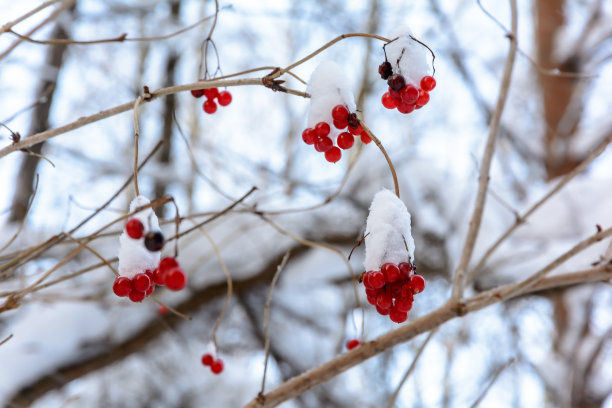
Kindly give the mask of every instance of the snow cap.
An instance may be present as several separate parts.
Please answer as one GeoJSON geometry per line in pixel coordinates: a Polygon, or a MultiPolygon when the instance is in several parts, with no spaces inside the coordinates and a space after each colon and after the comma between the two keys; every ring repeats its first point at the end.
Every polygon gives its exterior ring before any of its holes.
{"type": "MultiPolygon", "coordinates": [[[[160,259],[161,251],[154,252],[147,250],[144,244],[144,237],[137,239],[131,239],[124,230],[119,239],[120,243],[119,256],[119,264],[118,271],[121,276],[132,278],[139,273],[143,273],[148,269],[153,270],[158,266],[160,259]]],[[[151,207],[132,215],[132,218],[136,218],[142,222],[144,226],[144,235],[150,231],[159,231],[159,226],[158,219],[151,207]]],[[[150,202],[145,196],[137,196],[130,204],[130,212],[134,211],[139,207],[149,204],[150,202]]]]}
{"type": "Polygon", "coordinates": [[[414,261],[415,244],[411,232],[411,216],[404,204],[391,190],[383,189],[374,196],[366,223],[365,252],[364,266],[366,271],[379,270],[381,265],[385,263],[397,264],[403,262],[414,261]]]}
{"type": "Polygon", "coordinates": [[[313,127],[319,122],[323,122],[332,123],[331,111],[337,105],[345,105],[350,112],[355,112],[356,108],[354,97],[349,84],[343,71],[336,63],[329,61],[323,61],[313,72],[307,87],[307,91],[311,95],[308,122],[308,127],[313,127]]]}
{"type": "Polygon", "coordinates": [[[390,36],[393,41],[389,43],[385,46],[387,59],[392,65],[393,73],[402,75],[407,83],[411,83],[418,88],[420,85],[420,80],[425,76],[430,75],[430,69],[428,61],[428,52],[426,47],[411,38],[411,32],[408,27],[401,26],[393,30],[390,36]]]}

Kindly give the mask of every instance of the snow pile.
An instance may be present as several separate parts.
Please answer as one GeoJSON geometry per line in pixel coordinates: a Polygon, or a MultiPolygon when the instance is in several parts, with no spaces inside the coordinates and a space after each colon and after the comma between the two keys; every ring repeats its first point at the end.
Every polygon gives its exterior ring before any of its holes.
{"type": "Polygon", "coordinates": [[[331,111],[336,105],[345,105],[350,112],[355,112],[356,108],[354,97],[349,84],[343,71],[336,63],[329,61],[324,61],[313,71],[306,91],[311,95],[308,122],[308,127],[313,128],[317,123],[322,122],[332,123],[331,111]]]}
{"type": "MultiPolygon", "coordinates": [[[[137,218],[144,226],[144,234],[142,238],[138,239],[130,238],[124,230],[120,237],[119,262],[118,272],[122,276],[133,278],[136,274],[141,273],[148,269],[153,270],[158,266],[160,259],[161,251],[154,252],[147,250],[144,244],[144,236],[150,231],[157,231],[160,229],[158,219],[153,210],[150,207],[133,215],[132,218],[137,218]]],[[[138,208],[149,204],[150,202],[145,196],[137,196],[130,204],[130,212],[134,211],[138,208]]]]}
{"type": "Polygon", "coordinates": [[[418,88],[421,80],[424,76],[430,75],[430,68],[428,62],[428,52],[426,47],[411,38],[411,32],[406,26],[396,28],[389,37],[393,40],[385,47],[387,59],[391,64],[394,73],[403,76],[407,84],[411,83],[418,88]]]}
{"type": "Polygon", "coordinates": [[[404,203],[391,191],[383,189],[374,196],[366,223],[365,254],[364,266],[366,271],[379,270],[382,264],[389,263],[398,264],[402,262],[414,261],[414,253],[415,247],[414,240],[411,234],[411,217],[404,203]]]}

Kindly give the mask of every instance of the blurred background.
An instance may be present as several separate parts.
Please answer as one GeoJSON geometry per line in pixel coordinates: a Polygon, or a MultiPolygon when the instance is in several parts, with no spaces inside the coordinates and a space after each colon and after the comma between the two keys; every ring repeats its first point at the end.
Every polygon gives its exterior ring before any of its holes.
{"type": "MultiPolygon", "coordinates": [[[[67,239],[17,265],[10,263],[60,232],[70,231],[119,190],[131,174],[134,157],[134,128],[131,110],[0,158],[0,304],[0,340],[14,336],[0,346],[0,405],[20,407],[239,407],[259,393],[264,364],[264,306],[272,277],[286,252],[291,252],[272,296],[270,312],[270,355],[266,390],[345,351],[345,342],[353,337],[367,341],[398,326],[367,305],[362,287],[356,302],[353,280],[341,256],[325,248],[303,245],[303,239],[334,246],[346,257],[363,234],[368,208],[375,192],[394,186],[385,159],[374,144],[355,146],[335,165],[300,140],[308,114],[308,99],[257,86],[228,87],[234,101],[210,116],[187,90],[140,105],[140,159],[144,158],[161,139],[163,145],[139,173],[140,192],[151,199],[172,195],[187,229],[228,206],[255,185],[258,189],[245,201],[260,212],[241,206],[178,240],[179,260],[190,280],[183,292],[155,291],[159,299],[193,319],[159,315],[156,302],[131,303],[112,294],[113,272],[86,250],[57,269],[13,310],[5,310],[11,295],[33,283],[78,245],[67,239]],[[210,350],[213,327],[223,306],[227,283],[209,234],[233,280],[233,295],[215,338],[226,369],[217,377],[200,364],[200,355],[210,350]]],[[[432,0],[417,2],[381,0],[289,2],[221,1],[206,60],[209,79],[259,67],[288,66],[343,33],[360,32],[386,36],[403,24],[435,52],[436,87],[427,106],[406,116],[382,106],[380,99],[387,87],[376,71],[384,58],[381,40],[346,38],[292,71],[306,81],[319,62],[333,60],[343,69],[367,124],[383,143],[397,171],[402,199],[411,213],[418,271],[428,281],[425,291],[417,296],[408,320],[426,314],[446,302],[472,211],[480,163],[508,49],[509,5],[505,2],[432,0]]],[[[0,35],[0,123],[0,145],[10,145],[13,131],[24,138],[135,99],[146,85],[152,90],[202,79],[203,48],[215,15],[214,1],[132,1],[57,0],[0,35]],[[37,40],[164,36],[211,16],[195,28],[167,39],[89,44],[41,44],[23,39],[15,33],[37,40]]],[[[448,322],[432,335],[392,407],[612,407],[612,288],[605,282],[539,291],[448,322]]],[[[471,267],[475,267],[493,241],[611,135],[612,43],[612,3],[595,0],[536,0],[519,4],[517,58],[491,170],[490,192],[471,267]]],[[[467,295],[529,276],[587,236],[612,224],[611,200],[612,154],[607,150],[520,226],[475,272],[467,295]]],[[[422,334],[281,405],[285,407],[385,407],[428,335],[422,334]]],[[[114,201],[73,234],[84,238],[126,213],[134,192],[131,183],[114,201]]],[[[556,269],[554,273],[584,270],[605,258],[609,240],[593,246],[556,269]]],[[[90,246],[115,265],[122,222],[97,235],[90,246]]],[[[39,6],[41,2],[0,0],[0,22],[3,26],[39,6]]],[[[174,207],[169,204],[158,210],[166,237],[174,234],[174,207]]],[[[363,271],[363,245],[355,250],[350,261],[356,273],[363,271]]],[[[286,86],[304,92],[305,85],[285,74],[286,86]]],[[[261,77],[272,69],[243,76],[261,77]]]]}

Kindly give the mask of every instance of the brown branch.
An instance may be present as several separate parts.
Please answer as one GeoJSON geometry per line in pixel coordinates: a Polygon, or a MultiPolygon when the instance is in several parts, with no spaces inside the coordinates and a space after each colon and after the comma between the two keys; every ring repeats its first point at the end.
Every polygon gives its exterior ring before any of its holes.
{"type": "Polygon", "coordinates": [[[464,280],[464,276],[472,255],[476,240],[479,232],[487,196],[487,191],[490,178],[490,169],[495,148],[496,139],[499,132],[501,117],[503,112],[509,89],[516,55],[517,45],[516,37],[517,31],[517,11],[516,0],[510,0],[512,33],[508,37],[510,45],[498,96],[496,108],[493,114],[489,128],[489,133],[480,168],[478,189],[472,217],[469,224],[469,228],[466,236],[464,245],[456,271],[453,283],[452,298],[458,301],[463,296],[464,280]]]}
{"type": "Polygon", "coordinates": [[[28,12],[16,19],[3,25],[0,29],[0,35],[8,31],[15,25],[23,21],[42,10],[56,3],[61,0],[52,0],[45,2],[28,12]]]}

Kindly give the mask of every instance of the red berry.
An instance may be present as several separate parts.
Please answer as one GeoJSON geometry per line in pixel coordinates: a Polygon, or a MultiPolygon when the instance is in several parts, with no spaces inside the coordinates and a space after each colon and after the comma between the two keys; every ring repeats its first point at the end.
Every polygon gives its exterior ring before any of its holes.
{"type": "Polygon", "coordinates": [[[158,285],[162,286],[165,285],[165,278],[166,270],[163,270],[163,271],[158,268],[156,268],[153,272],[153,282],[158,285]]]}
{"type": "Polygon", "coordinates": [[[417,106],[423,106],[427,104],[429,102],[430,98],[429,94],[428,93],[423,91],[419,96],[416,103],[417,106]]]}
{"type": "Polygon", "coordinates": [[[393,109],[397,107],[398,103],[398,101],[391,96],[389,92],[385,92],[387,93],[384,93],[381,99],[381,101],[384,107],[388,109],[393,109]]]}
{"type": "Polygon", "coordinates": [[[394,90],[389,87],[388,90],[388,92],[392,99],[396,100],[398,103],[398,104],[402,102],[402,100],[401,96],[399,92],[394,90]]]}
{"type": "Polygon", "coordinates": [[[388,78],[387,83],[390,88],[397,92],[399,92],[405,85],[405,81],[404,77],[398,74],[393,74],[388,78]]]}
{"type": "Polygon", "coordinates": [[[173,257],[165,257],[160,260],[158,267],[159,270],[168,272],[169,270],[180,266],[177,260],[173,257]]]}
{"type": "Polygon", "coordinates": [[[150,287],[152,283],[150,279],[146,274],[142,273],[137,273],[132,279],[132,290],[135,291],[145,292],[150,287]]]}
{"type": "Polygon", "coordinates": [[[202,355],[201,360],[202,364],[205,366],[211,366],[214,361],[214,357],[209,353],[205,353],[207,354],[202,355]]]}
{"type": "Polygon", "coordinates": [[[354,142],[354,136],[351,134],[347,132],[343,132],[338,135],[337,142],[338,147],[342,148],[343,149],[349,149],[353,146],[354,142]]]}
{"type": "Polygon", "coordinates": [[[398,264],[398,266],[400,273],[400,279],[404,280],[408,279],[411,274],[413,271],[413,267],[411,263],[403,262],[398,264]]]}
{"type": "Polygon", "coordinates": [[[215,113],[217,109],[217,106],[215,102],[211,99],[208,100],[203,103],[203,109],[206,113],[211,114],[215,113]]]}
{"type": "Polygon", "coordinates": [[[367,301],[372,305],[376,306],[377,302],[377,297],[375,296],[367,296],[367,301]]]}
{"type": "Polygon", "coordinates": [[[389,316],[392,321],[396,323],[402,323],[406,321],[407,319],[407,312],[405,311],[401,311],[396,308],[394,308],[390,310],[389,316]]]}
{"type": "Polygon", "coordinates": [[[347,128],[348,124],[348,122],[346,121],[335,120],[334,118],[333,123],[334,127],[340,130],[347,128]]]}
{"type": "Polygon", "coordinates": [[[384,293],[380,293],[377,297],[377,306],[383,309],[388,309],[392,307],[393,306],[393,302],[392,298],[389,294],[382,292],[384,293]]]}
{"type": "Polygon", "coordinates": [[[391,309],[384,309],[377,305],[376,308],[377,312],[382,315],[388,315],[390,313],[391,309]]]}
{"type": "Polygon", "coordinates": [[[371,286],[370,279],[371,274],[368,270],[368,272],[364,273],[362,279],[363,284],[366,289],[366,295],[368,292],[368,290],[374,290],[373,286],[371,286]]]}
{"type": "Polygon", "coordinates": [[[413,302],[413,300],[411,296],[410,298],[404,299],[406,298],[396,299],[394,308],[400,311],[407,312],[411,310],[413,302]]]}
{"type": "Polygon", "coordinates": [[[147,297],[151,295],[154,291],[156,286],[152,283],[150,287],[145,291],[145,296],[147,297]]]}
{"type": "Polygon", "coordinates": [[[402,285],[401,293],[401,297],[405,299],[412,299],[413,295],[413,289],[411,284],[409,280],[405,281],[402,285]]]}
{"type": "Polygon", "coordinates": [[[203,94],[204,94],[206,98],[211,100],[218,97],[219,95],[219,93],[218,88],[209,88],[203,90],[203,94]]]}
{"type": "Polygon", "coordinates": [[[415,87],[411,85],[408,85],[405,87],[399,92],[402,102],[409,104],[415,104],[419,96],[419,90],[415,87]]]}
{"type": "Polygon", "coordinates": [[[145,269],[145,274],[148,276],[152,283],[153,282],[154,284],[154,280],[153,271],[149,269],[147,269],[146,271],[145,269]]]}
{"type": "Polygon", "coordinates": [[[336,105],[332,110],[331,114],[333,119],[339,121],[347,121],[347,120],[349,113],[348,109],[345,106],[341,105],[336,105]]]}
{"type": "Polygon", "coordinates": [[[120,276],[115,279],[113,286],[113,291],[117,296],[121,297],[125,297],[129,295],[132,289],[131,281],[128,277],[120,276]]]}
{"type": "Polygon", "coordinates": [[[386,283],[390,283],[394,282],[398,280],[400,276],[400,272],[398,267],[394,264],[390,263],[386,263],[381,266],[381,271],[385,277],[386,283]]]}
{"type": "Polygon", "coordinates": [[[353,128],[349,126],[348,129],[349,133],[353,135],[360,135],[364,133],[364,132],[361,126],[359,124],[357,127],[353,128]]]}
{"type": "Polygon", "coordinates": [[[436,80],[431,76],[425,76],[420,80],[420,85],[423,90],[427,92],[429,92],[435,88],[436,84],[436,80]]]}
{"type": "Polygon", "coordinates": [[[360,345],[360,341],[357,339],[352,339],[348,341],[347,340],[346,347],[349,350],[351,350],[359,346],[360,345]]]}
{"type": "Polygon", "coordinates": [[[324,122],[320,122],[315,125],[314,129],[316,133],[316,135],[320,137],[324,137],[328,135],[330,132],[330,127],[328,123],[324,122]]]}
{"type": "Polygon", "coordinates": [[[402,295],[402,284],[404,283],[398,280],[392,283],[387,284],[386,287],[388,289],[388,293],[393,297],[391,298],[400,298],[402,295]]]}
{"type": "Polygon", "coordinates": [[[198,98],[202,97],[204,94],[204,90],[202,89],[195,89],[190,91],[193,97],[198,98]]]}
{"type": "Polygon", "coordinates": [[[311,145],[315,143],[317,136],[315,130],[311,128],[306,128],[302,133],[302,138],[304,142],[308,145],[311,145]]]}
{"type": "Polygon", "coordinates": [[[143,236],[144,232],[144,227],[143,223],[139,220],[135,218],[130,218],[125,225],[125,229],[128,236],[133,239],[139,239],[143,236]]]}
{"type": "Polygon", "coordinates": [[[143,301],[146,296],[144,292],[140,291],[132,290],[129,295],[129,299],[133,302],[134,302],[138,303],[143,301]]]}
{"type": "Polygon", "coordinates": [[[175,291],[181,290],[185,287],[187,282],[187,278],[185,274],[179,267],[172,269],[166,273],[165,279],[165,283],[168,289],[175,291]]]}
{"type": "Polygon", "coordinates": [[[338,147],[334,146],[333,146],[326,152],[325,153],[325,157],[328,162],[334,163],[338,162],[341,158],[342,154],[340,149],[338,147]]]}
{"type": "Polygon", "coordinates": [[[223,371],[224,367],[223,361],[221,359],[217,359],[212,362],[210,367],[213,374],[217,375],[221,373],[223,371]]]}
{"type": "Polygon", "coordinates": [[[167,315],[168,311],[169,311],[167,307],[162,305],[161,304],[158,308],[158,314],[159,314],[163,316],[167,315]]]}
{"type": "Polygon", "coordinates": [[[325,136],[326,137],[318,137],[314,145],[315,146],[315,150],[319,152],[326,152],[332,148],[333,147],[333,143],[331,139],[330,138],[325,136]]]}
{"type": "Polygon", "coordinates": [[[219,104],[222,106],[226,106],[230,104],[232,100],[232,96],[230,92],[228,91],[223,91],[221,92],[220,92],[217,99],[219,104]]]}
{"type": "Polygon", "coordinates": [[[416,274],[410,277],[410,284],[413,290],[413,293],[416,294],[420,293],[424,290],[425,286],[425,281],[423,277],[420,275],[416,274]]]}
{"type": "Polygon", "coordinates": [[[397,108],[400,113],[406,114],[410,113],[414,110],[416,106],[414,104],[410,104],[403,102],[399,104],[397,108]]]}
{"type": "Polygon", "coordinates": [[[368,144],[373,141],[372,140],[368,134],[364,132],[360,136],[362,143],[367,144],[368,144]]]}
{"type": "Polygon", "coordinates": [[[385,284],[385,278],[383,274],[379,271],[371,271],[370,279],[369,280],[372,287],[376,289],[381,288],[386,285],[385,284]]]}

